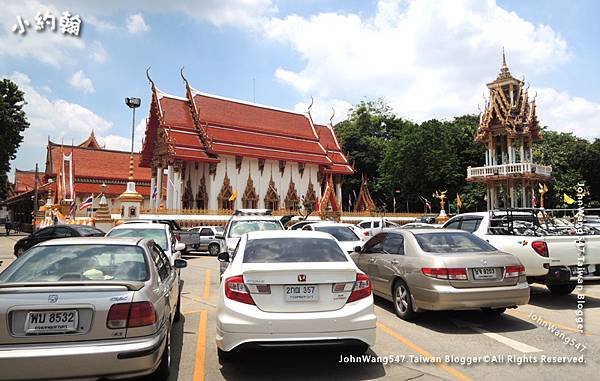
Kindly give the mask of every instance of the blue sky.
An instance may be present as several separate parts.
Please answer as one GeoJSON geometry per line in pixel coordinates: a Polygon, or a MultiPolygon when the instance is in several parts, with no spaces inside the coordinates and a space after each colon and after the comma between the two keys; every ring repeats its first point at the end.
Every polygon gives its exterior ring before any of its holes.
{"type": "Polygon", "coordinates": [[[2,2],[4,11],[0,18],[0,74],[16,81],[26,93],[26,108],[31,124],[14,165],[22,170],[32,168],[37,161],[43,169],[46,139],[81,142],[92,128],[108,148],[128,149],[132,114],[123,102],[126,96],[139,96],[144,104],[138,113],[136,144],[140,142],[151,92],[144,70],[151,65],[151,76],[162,91],[177,95],[185,95],[179,70],[182,65],[193,87],[209,93],[252,101],[254,80],[256,102],[304,112],[312,95],[316,101],[311,113],[318,122],[327,122],[334,107],[337,121],[343,119],[349,107],[364,99],[384,98],[399,115],[417,121],[478,112],[484,101],[485,84],[497,76],[504,45],[512,74],[531,83],[531,97],[537,92],[538,112],[541,123],[559,131],[571,131],[590,140],[600,136],[600,89],[597,78],[600,49],[594,40],[600,31],[594,16],[600,13],[600,5],[593,1],[452,1],[428,0],[332,1],[210,0],[191,2],[176,0],[169,1],[121,2],[111,0],[96,2],[26,0],[19,2],[2,2]],[[36,32],[32,25],[24,37],[11,31],[19,15],[33,23],[36,12],[60,14],[63,10],[82,16],[83,28],[79,38],[48,31],[36,32]]]}

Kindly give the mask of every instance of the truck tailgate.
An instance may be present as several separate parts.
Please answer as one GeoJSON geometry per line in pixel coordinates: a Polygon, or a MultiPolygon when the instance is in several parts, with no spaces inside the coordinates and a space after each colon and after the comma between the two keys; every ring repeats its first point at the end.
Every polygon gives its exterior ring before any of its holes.
{"type": "Polygon", "coordinates": [[[575,235],[571,236],[547,236],[542,238],[547,242],[551,266],[564,266],[569,268],[573,271],[578,266],[578,255],[581,251],[583,260],[580,264],[585,268],[584,275],[595,276],[600,276],[600,236],[580,236],[575,235]]]}

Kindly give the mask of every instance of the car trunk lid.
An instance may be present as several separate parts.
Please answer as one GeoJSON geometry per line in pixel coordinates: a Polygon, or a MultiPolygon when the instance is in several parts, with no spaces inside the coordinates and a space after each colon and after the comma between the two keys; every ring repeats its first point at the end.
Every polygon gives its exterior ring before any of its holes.
{"type": "Polygon", "coordinates": [[[7,344],[39,343],[112,339],[126,336],[126,329],[108,329],[106,323],[109,310],[113,304],[132,302],[135,292],[142,287],[143,282],[61,282],[50,285],[46,283],[0,284],[0,342],[7,344]]]}
{"type": "Polygon", "coordinates": [[[242,274],[247,287],[257,307],[265,312],[311,312],[336,310],[344,306],[349,297],[356,278],[356,270],[351,262],[296,262],[292,263],[264,263],[258,264],[244,263],[242,267],[242,274]],[[267,285],[270,292],[266,292],[267,285]]]}
{"type": "Polygon", "coordinates": [[[456,288],[495,287],[517,285],[519,277],[505,277],[505,272],[506,266],[517,265],[521,265],[514,256],[504,253],[453,253],[451,254],[444,254],[443,261],[447,268],[458,269],[466,269],[467,279],[449,279],[449,283],[456,288]]]}

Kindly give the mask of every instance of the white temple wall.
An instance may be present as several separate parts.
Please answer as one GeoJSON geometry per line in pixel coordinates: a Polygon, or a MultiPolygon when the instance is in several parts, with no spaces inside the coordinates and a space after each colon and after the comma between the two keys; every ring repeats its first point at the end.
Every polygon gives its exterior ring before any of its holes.
{"type": "Polygon", "coordinates": [[[246,187],[249,174],[253,181],[255,190],[258,195],[258,208],[265,208],[264,199],[268,190],[269,184],[272,177],[280,199],[280,208],[285,207],[285,199],[290,183],[290,177],[294,181],[297,193],[299,197],[307,192],[310,179],[317,197],[321,197],[321,190],[317,179],[318,165],[306,164],[302,177],[299,171],[299,164],[294,162],[286,162],[284,173],[279,172],[279,160],[265,160],[264,168],[262,174],[258,167],[259,159],[243,157],[239,173],[236,167],[236,161],[234,156],[221,155],[214,177],[209,174],[209,163],[198,163],[198,169],[193,162],[188,162],[184,173],[182,195],[185,190],[188,177],[190,177],[192,189],[195,198],[203,174],[204,174],[208,197],[208,209],[219,209],[218,196],[221,190],[226,173],[230,181],[233,191],[237,191],[238,195],[233,208],[243,208],[243,197],[246,187]]]}

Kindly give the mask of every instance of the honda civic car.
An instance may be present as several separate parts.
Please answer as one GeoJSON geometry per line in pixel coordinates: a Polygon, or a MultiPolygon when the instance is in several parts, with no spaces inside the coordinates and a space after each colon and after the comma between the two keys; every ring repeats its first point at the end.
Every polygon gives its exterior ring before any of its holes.
{"type": "Polygon", "coordinates": [[[429,310],[451,310],[482,309],[489,314],[502,314],[508,307],[513,308],[528,303],[530,292],[526,279],[524,267],[515,256],[499,251],[484,240],[462,230],[440,229],[391,229],[377,234],[362,246],[357,247],[351,256],[359,268],[369,276],[372,282],[374,294],[392,301],[396,312],[399,317],[406,320],[413,320],[419,312],[429,310]]]}
{"type": "Polygon", "coordinates": [[[177,259],[173,268],[163,250],[152,240],[136,238],[72,238],[47,241],[39,244],[17,259],[0,274],[0,380],[63,379],[117,379],[141,376],[154,373],[157,379],[166,379],[169,372],[171,351],[170,344],[172,322],[179,316],[180,290],[179,276],[175,268],[185,267],[187,262],[177,259]]]}
{"type": "MultiPolygon", "coordinates": [[[[231,262],[223,274],[216,316],[216,340],[220,361],[227,361],[248,347],[336,346],[346,348],[354,353],[363,353],[375,343],[376,318],[374,311],[370,280],[356,265],[330,234],[310,231],[285,230],[254,232],[242,235],[231,262]]],[[[219,255],[220,261],[230,261],[226,252],[219,255]]]]}

